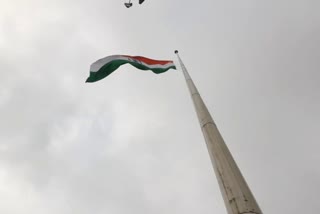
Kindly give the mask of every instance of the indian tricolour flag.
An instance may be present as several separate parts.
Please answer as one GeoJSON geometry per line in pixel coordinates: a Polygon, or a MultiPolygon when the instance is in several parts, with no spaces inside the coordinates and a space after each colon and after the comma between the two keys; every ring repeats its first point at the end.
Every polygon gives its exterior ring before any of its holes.
{"type": "Polygon", "coordinates": [[[90,66],[90,75],[86,81],[87,82],[95,82],[104,78],[120,67],[120,66],[128,63],[137,68],[143,70],[150,70],[157,74],[162,73],[170,69],[176,69],[175,65],[174,65],[173,61],[163,60],[155,60],[140,56],[117,55],[113,55],[98,60],[90,66]]]}

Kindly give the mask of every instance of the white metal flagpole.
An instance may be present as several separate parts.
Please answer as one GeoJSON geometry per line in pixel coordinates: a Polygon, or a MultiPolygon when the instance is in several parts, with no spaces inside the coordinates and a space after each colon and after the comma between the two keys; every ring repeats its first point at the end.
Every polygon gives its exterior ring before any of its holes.
{"type": "Polygon", "coordinates": [[[201,127],[212,163],[224,200],[228,213],[229,214],[263,214],[259,207],[244,178],[241,173],[238,167],[224,141],[198,91],[191,78],[179,55],[177,50],[174,52],[176,53],[184,75],[188,87],[190,92],[201,127]]]}

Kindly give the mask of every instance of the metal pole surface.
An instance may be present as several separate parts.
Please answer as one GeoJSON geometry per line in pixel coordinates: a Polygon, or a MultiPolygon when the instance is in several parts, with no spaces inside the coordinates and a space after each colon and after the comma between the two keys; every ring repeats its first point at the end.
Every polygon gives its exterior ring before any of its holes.
{"type": "Polygon", "coordinates": [[[224,141],[200,95],[178,53],[178,51],[175,51],[179,61],[188,87],[194,104],[195,108],[205,140],[211,160],[223,197],[228,214],[263,214],[259,207],[244,178],[241,173],[238,167],[224,141]]]}

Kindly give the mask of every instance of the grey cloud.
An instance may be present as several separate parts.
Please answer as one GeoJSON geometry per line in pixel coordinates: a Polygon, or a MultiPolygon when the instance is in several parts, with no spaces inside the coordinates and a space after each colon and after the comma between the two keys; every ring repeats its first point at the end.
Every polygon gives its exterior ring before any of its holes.
{"type": "Polygon", "coordinates": [[[232,153],[265,213],[316,213],[320,171],[318,166],[319,94],[318,57],[319,25],[318,4],[314,1],[283,1],[279,2],[235,1],[228,2],[208,1],[147,1],[128,10],[118,1],[107,0],[94,2],[80,1],[29,1],[25,3],[18,1],[1,3],[0,28],[0,119],[0,212],[8,214],[24,213],[155,213],[226,213],[224,206],[189,95],[180,71],[170,71],[161,75],[157,75],[125,66],[107,78],[95,84],[84,84],[90,63],[101,57],[112,54],[125,54],[142,55],[162,59],[174,59],[173,50],[179,49],[182,57],[232,153]]]}

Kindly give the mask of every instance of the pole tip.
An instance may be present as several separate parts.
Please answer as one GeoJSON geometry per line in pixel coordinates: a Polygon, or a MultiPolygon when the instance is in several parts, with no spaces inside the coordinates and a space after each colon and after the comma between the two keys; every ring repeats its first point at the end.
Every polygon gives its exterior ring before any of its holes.
{"type": "Polygon", "coordinates": [[[174,53],[177,54],[178,54],[178,50],[175,50],[174,53]]]}

